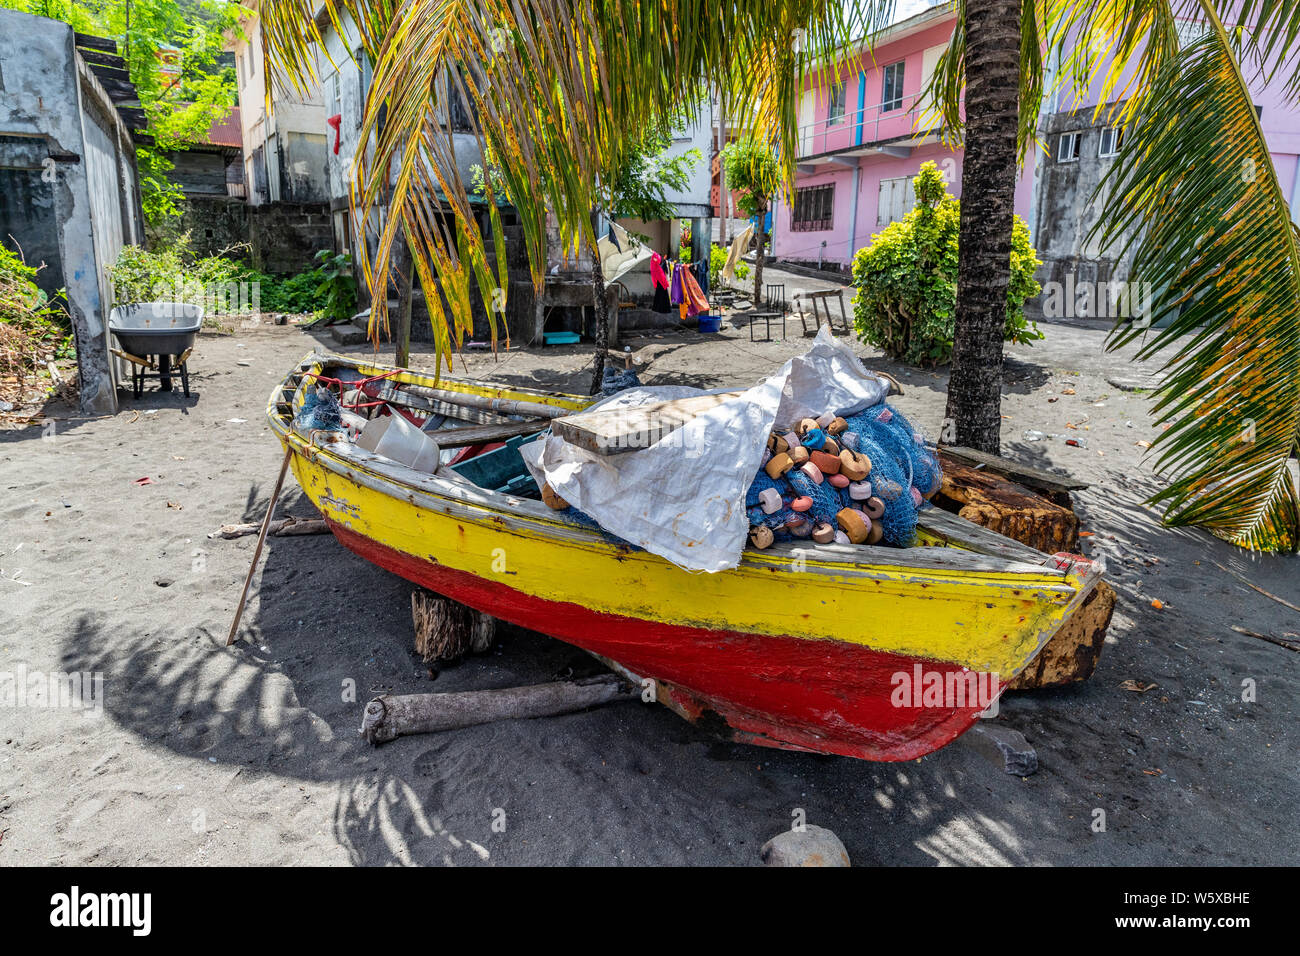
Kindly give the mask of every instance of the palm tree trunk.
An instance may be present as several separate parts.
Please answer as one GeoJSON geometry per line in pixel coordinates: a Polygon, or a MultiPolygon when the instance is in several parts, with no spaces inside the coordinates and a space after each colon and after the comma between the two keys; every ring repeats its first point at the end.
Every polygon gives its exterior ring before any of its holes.
{"type": "Polygon", "coordinates": [[[606,297],[606,291],[596,229],[599,214],[594,210],[591,217],[592,225],[592,232],[595,242],[590,249],[595,322],[595,349],[593,375],[589,393],[594,395],[599,393],[602,385],[608,345],[609,319],[606,297]]]}
{"type": "Polygon", "coordinates": [[[999,453],[1003,348],[1017,169],[1017,135],[1019,100],[1020,0],[966,0],[966,126],[959,239],[959,266],[953,358],[949,383],[945,426],[955,425],[956,443],[994,454],[999,453]]]}
{"type": "Polygon", "coordinates": [[[761,308],[764,301],[764,291],[762,283],[766,240],[766,234],[763,227],[766,214],[766,210],[760,210],[758,214],[757,242],[755,259],[753,304],[755,309],[761,308]]]}

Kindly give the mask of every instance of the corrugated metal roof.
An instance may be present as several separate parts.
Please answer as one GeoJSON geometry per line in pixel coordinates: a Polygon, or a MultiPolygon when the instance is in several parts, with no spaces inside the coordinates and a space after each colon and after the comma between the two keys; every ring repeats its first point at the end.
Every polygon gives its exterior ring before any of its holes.
{"type": "Polygon", "coordinates": [[[204,141],[211,145],[238,149],[242,149],[242,133],[239,107],[233,107],[225,119],[214,123],[210,126],[204,141]]]}

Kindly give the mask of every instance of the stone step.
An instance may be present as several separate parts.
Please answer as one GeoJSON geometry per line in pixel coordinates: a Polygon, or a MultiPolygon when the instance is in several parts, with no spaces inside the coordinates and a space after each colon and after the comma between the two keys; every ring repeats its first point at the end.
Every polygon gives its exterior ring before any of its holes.
{"type": "Polygon", "coordinates": [[[344,323],[330,326],[330,336],[340,345],[349,346],[363,344],[368,340],[366,329],[351,323],[344,323]]]}

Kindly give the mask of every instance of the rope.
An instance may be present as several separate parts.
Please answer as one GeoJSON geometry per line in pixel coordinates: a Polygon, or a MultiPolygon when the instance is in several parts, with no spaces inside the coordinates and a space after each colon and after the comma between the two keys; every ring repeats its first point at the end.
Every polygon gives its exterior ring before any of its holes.
{"type": "MultiPolygon", "coordinates": [[[[398,374],[400,370],[395,369],[381,374],[360,379],[347,381],[311,372],[304,373],[319,382],[338,386],[342,393],[344,386],[360,390],[370,383],[386,379],[398,374]]],[[[341,407],[352,409],[373,407],[388,405],[387,401],[378,401],[347,403],[340,402],[341,407]]]]}

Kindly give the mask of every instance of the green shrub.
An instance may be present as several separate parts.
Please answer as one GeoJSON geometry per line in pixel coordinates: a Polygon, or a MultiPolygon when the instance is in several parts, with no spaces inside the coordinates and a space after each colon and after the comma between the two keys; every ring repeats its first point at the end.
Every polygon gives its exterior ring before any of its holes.
{"type": "MultiPolygon", "coordinates": [[[[944,176],[933,162],[925,162],[913,182],[917,200],[914,210],[873,237],[873,242],[855,255],[852,269],[853,283],[858,290],[853,300],[856,331],[862,341],[882,349],[890,357],[913,365],[932,366],[950,363],[954,341],[960,202],[946,192],[944,176]]],[[[1044,336],[1024,315],[1023,304],[1041,290],[1033,275],[1040,262],[1030,242],[1028,225],[1017,215],[1013,225],[1011,269],[1004,340],[1026,344],[1044,336]]]]}
{"type": "MultiPolygon", "coordinates": [[[[727,247],[714,245],[710,249],[710,267],[709,271],[710,289],[720,288],[722,281],[721,274],[726,262],[729,252],[727,247]]],[[[735,271],[736,277],[742,280],[747,278],[750,270],[748,265],[743,262],[738,262],[735,271]]]]}
{"type": "MultiPolygon", "coordinates": [[[[337,319],[346,319],[354,312],[356,300],[356,284],[351,272],[351,260],[347,254],[336,255],[325,249],[316,254],[317,268],[290,277],[278,277],[261,272],[238,260],[223,256],[193,257],[189,251],[189,240],[186,234],[177,242],[160,251],[150,251],[138,246],[125,246],[109,272],[114,290],[115,304],[154,300],[167,301],[179,298],[186,301],[207,302],[216,290],[230,290],[232,294],[243,283],[249,284],[241,311],[250,311],[252,306],[252,284],[256,283],[258,308],[264,312],[321,313],[337,319]]],[[[241,302],[234,299],[231,304],[233,312],[241,302]]]]}
{"type": "Polygon", "coordinates": [[[17,253],[0,244],[0,324],[9,330],[2,338],[8,348],[21,350],[23,363],[34,361],[28,351],[35,351],[58,358],[68,358],[76,354],[67,313],[54,302],[36,284],[37,269],[27,265],[17,253]]]}

